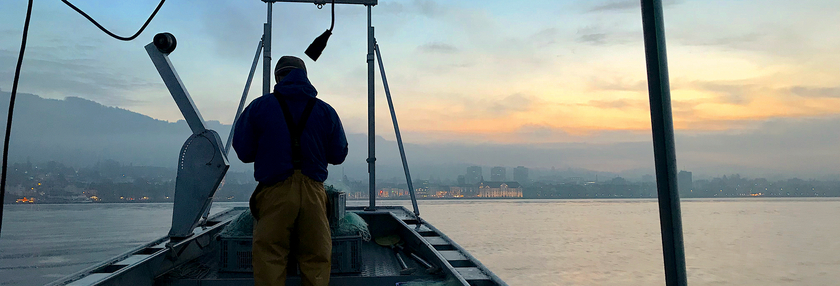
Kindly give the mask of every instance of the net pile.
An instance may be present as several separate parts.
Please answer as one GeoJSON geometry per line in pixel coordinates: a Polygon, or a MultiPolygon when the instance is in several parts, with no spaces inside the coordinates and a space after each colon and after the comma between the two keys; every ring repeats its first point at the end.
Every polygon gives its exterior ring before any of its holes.
{"type": "MultiPolygon", "coordinates": [[[[371,237],[366,221],[357,214],[352,212],[346,212],[344,216],[339,220],[337,225],[332,228],[332,236],[361,236],[364,241],[370,241],[371,237]]],[[[253,236],[254,219],[249,208],[247,209],[224,228],[220,235],[226,237],[249,237],[253,236]]],[[[325,189],[327,193],[334,192],[340,192],[330,184],[325,189]]]]}
{"type": "Polygon", "coordinates": [[[251,213],[250,209],[247,209],[243,212],[223,229],[220,235],[226,237],[250,237],[253,235],[254,219],[251,213]]]}
{"type": "Polygon", "coordinates": [[[358,214],[351,212],[347,212],[344,217],[339,220],[338,224],[332,231],[332,236],[351,236],[360,235],[364,241],[370,241],[371,237],[368,227],[368,224],[358,214]]]}

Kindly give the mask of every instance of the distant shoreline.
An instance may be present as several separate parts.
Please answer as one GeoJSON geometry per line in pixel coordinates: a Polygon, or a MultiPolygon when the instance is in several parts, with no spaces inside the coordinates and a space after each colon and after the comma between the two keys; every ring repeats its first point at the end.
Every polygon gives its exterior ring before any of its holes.
{"type": "MultiPolygon", "coordinates": [[[[603,197],[581,198],[578,197],[574,198],[422,198],[417,201],[474,201],[478,200],[497,201],[515,201],[520,200],[524,201],[531,200],[657,200],[657,197],[615,197],[611,198],[607,197],[603,197]]],[[[751,200],[774,199],[788,199],[825,198],[840,199],[838,196],[763,196],[757,197],[740,196],[736,197],[683,197],[679,199],[683,201],[715,199],[728,200],[751,200]]],[[[71,204],[75,205],[114,204],[171,204],[175,202],[171,201],[157,201],[121,202],[116,201],[112,202],[50,202],[22,203],[8,202],[4,205],[67,205],[71,204]]],[[[407,198],[395,199],[391,198],[377,198],[377,201],[411,201],[407,198]]],[[[246,203],[249,201],[214,201],[214,203],[246,203]]],[[[368,199],[348,199],[348,201],[368,201],[368,199]]]]}

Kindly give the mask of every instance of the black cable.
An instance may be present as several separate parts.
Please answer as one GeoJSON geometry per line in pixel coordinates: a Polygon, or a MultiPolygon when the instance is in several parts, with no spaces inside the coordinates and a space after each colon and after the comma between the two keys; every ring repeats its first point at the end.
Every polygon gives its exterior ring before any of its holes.
{"type": "Polygon", "coordinates": [[[332,2],[331,23],[330,32],[332,32],[334,27],[335,19],[335,0],[333,0],[332,2]]]}
{"type": "Polygon", "coordinates": [[[0,230],[2,230],[3,208],[5,200],[5,194],[7,174],[8,153],[12,121],[15,102],[21,67],[24,56],[27,40],[33,0],[29,0],[22,37],[22,42],[16,67],[10,99],[3,152],[2,167],[2,173],[0,176],[0,230]]]}
{"type": "Polygon", "coordinates": [[[166,0],[161,0],[157,7],[155,9],[140,29],[136,33],[129,37],[122,37],[115,34],[106,29],[90,16],[80,9],[72,4],[67,0],[62,0],[64,3],[87,19],[97,27],[104,32],[110,36],[116,39],[124,41],[130,41],[134,39],[139,36],[155,16],[166,0]]]}

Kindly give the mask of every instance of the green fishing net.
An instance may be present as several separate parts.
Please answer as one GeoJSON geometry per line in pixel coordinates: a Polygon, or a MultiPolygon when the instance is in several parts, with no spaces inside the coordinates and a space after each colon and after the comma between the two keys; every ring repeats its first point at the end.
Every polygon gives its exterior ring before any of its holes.
{"type": "Polygon", "coordinates": [[[253,233],[254,220],[252,215],[250,209],[247,209],[243,212],[223,229],[220,235],[226,237],[251,237],[253,233]]]}
{"type": "Polygon", "coordinates": [[[332,236],[353,236],[360,235],[364,241],[370,241],[371,237],[368,227],[368,224],[358,214],[351,212],[346,212],[345,216],[339,220],[338,225],[332,229],[332,236]]]}
{"type": "MultiPolygon", "coordinates": [[[[371,238],[367,222],[357,214],[352,212],[346,212],[345,214],[332,229],[332,236],[361,236],[364,241],[370,241],[371,238]]],[[[250,209],[247,209],[243,212],[229,224],[225,228],[219,235],[226,237],[251,237],[253,233],[254,221],[250,209]]],[[[331,185],[327,185],[325,188],[329,198],[330,193],[341,192],[331,185]]]]}

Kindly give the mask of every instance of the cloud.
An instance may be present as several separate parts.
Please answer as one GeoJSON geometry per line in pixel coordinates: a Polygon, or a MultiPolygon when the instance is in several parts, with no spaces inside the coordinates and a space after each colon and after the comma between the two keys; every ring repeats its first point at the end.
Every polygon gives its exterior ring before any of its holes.
{"type": "Polygon", "coordinates": [[[639,1],[612,1],[607,3],[603,3],[591,8],[589,11],[592,12],[615,11],[620,11],[632,9],[640,9],[639,1]]]}
{"type": "Polygon", "coordinates": [[[750,103],[753,97],[757,95],[759,87],[747,82],[731,81],[696,81],[690,84],[694,89],[716,93],[718,96],[717,100],[721,102],[738,105],[745,105],[750,103]]]}
{"type": "Polygon", "coordinates": [[[528,41],[537,47],[543,47],[550,46],[557,43],[562,36],[560,32],[557,28],[546,28],[539,31],[535,33],[528,37],[528,41]]]}
{"type": "Polygon", "coordinates": [[[619,99],[617,100],[592,100],[585,104],[585,105],[594,107],[598,108],[611,109],[628,109],[635,108],[644,107],[644,102],[640,100],[624,99],[619,99]]]}
{"type": "MultiPolygon", "coordinates": [[[[116,71],[94,59],[63,59],[48,56],[53,49],[56,53],[65,52],[65,48],[60,46],[52,48],[39,48],[33,53],[28,53],[22,66],[20,83],[21,91],[36,92],[58,97],[73,96],[79,96],[97,101],[107,105],[128,106],[136,105],[143,102],[126,96],[132,91],[151,88],[162,88],[162,84],[158,82],[152,82],[116,71]]],[[[0,66],[13,66],[17,59],[17,53],[9,50],[0,50],[0,66]]],[[[0,70],[0,78],[13,78],[14,69],[0,70]]],[[[88,49],[83,45],[79,45],[79,49],[88,49]]],[[[92,48],[89,53],[97,53],[92,48]]]]}
{"type": "Polygon", "coordinates": [[[409,3],[404,4],[404,3],[389,1],[383,1],[377,6],[379,11],[389,14],[395,14],[399,15],[405,13],[409,13],[421,15],[430,18],[437,18],[447,13],[447,9],[443,7],[435,1],[431,0],[414,0],[409,3]]]}
{"type": "Polygon", "coordinates": [[[401,14],[405,11],[405,7],[402,3],[398,2],[386,1],[388,2],[379,3],[377,6],[377,10],[383,13],[388,14],[401,14]]]}
{"type": "Polygon", "coordinates": [[[488,109],[502,114],[507,114],[513,112],[518,112],[527,111],[534,104],[535,100],[533,97],[527,96],[520,93],[516,93],[508,96],[498,101],[491,103],[488,109]]]}
{"type": "MultiPolygon", "coordinates": [[[[241,57],[248,58],[250,53],[244,53],[242,52],[254,48],[259,41],[262,34],[262,22],[265,21],[265,16],[254,20],[253,13],[249,13],[245,5],[220,2],[213,5],[201,5],[203,13],[198,14],[200,23],[205,27],[207,37],[214,44],[213,46],[220,55],[237,58],[241,57]]],[[[279,26],[275,23],[275,27],[279,26]]]]}
{"type": "Polygon", "coordinates": [[[589,86],[591,90],[596,91],[619,91],[640,92],[644,92],[646,93],[648,89],[646,81],[632,80],[617,78],[597,77],[599,78],[592,78],[589,82],[589,86]]]}
{"type": "Polygon", "coordinates": [[[556,142],[563,142],[573,140],[574,136],[565,131],[560,128],[553,127],[548,125],[540,124],[524,124],[510,134],[517,138],[519,142],[531,142],[535,143],[556,142]]]}
{"type": "Polygon", "coordinates": [[[790,92],[797,95],[802,97],[821,98],[840,98],[840,86],[832,87],[815,87],[797,86],[789,88],[790,92]]]}
{"type": "Polygon", "coordinates": [[[754,46],[755,43],[759,42],[765,38],[766,34],[758,32],[749,32],[741,34],[706,37],[698,37],[694,38],[686,37],[681,41],[684,44],[704,46],[723,46],[742,49],[746,47],[754,46]]]}
{"type": "Polygon", "coordinates": [[[605,33],[587,33],[579,36],[577,40],[579,41],[577,42],[587,43],[595,45],[604,45],[606,44],[607,34],[605,33]]]}
{"type": "Polygon", "coordinates": [[[606,28],[601,26],[587,26],[578,30],[577,35],[576,42],[586,44],[598,46],[604,46],[610,44],[623,44],[641,41],[641,35],[636,31],[630,31],[623,27],[606,28]]]}
{"type": "Polygon", "coordinates": [[[5,36],[3,37],[16,35],[20,36],[21,32],[22,31],[19,31],[11,29],[0,29],[0,35],[5,36]]]}
{"type": "Polygon", "coordinates": [[[445,9],[441,7],[438,3],[432,0],[414,0],[412,4],[421,14],[426,16],[432,18],[439,16],[445,13],[445,9]]]}
{"type": "Polygon", "coordinates": [[[435,42],[433,43],[429,43],[419,46],[418,48],[421,52],[430,53],[434,53],[453,54],[459,52],[458,48],[452,45],[444,43],[435,42]]]}

